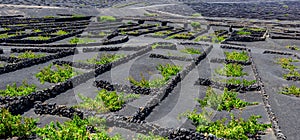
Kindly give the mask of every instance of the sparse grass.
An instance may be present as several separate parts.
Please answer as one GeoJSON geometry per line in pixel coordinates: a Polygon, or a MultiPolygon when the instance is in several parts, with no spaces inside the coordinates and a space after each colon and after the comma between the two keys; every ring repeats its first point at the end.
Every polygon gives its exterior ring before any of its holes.
{"type": "Polygon", "coordinates": [[[100,90],[94,100],[93,98],[86,97],[80,94],[77,95],[84,101],[73,107],[78,108],[93,111],[98,111],[96,112],[101,113],[111,111],[115,111],[120,110],[127,100],[137,98],[140,96],[136,94],[132,94],[124,95],[124,93],[119,93],[118,95],[116,91],[108,91],[104,89],[100,90]]]}
{"type": "Polygon", "coordinates": [[[45,16],[42,18],[55,18],[55,16],[45,16]]]}
{"type": "Polygon", "coordinates": [[[44,84],[44,82],[55,83],[63,82],[74,76],[79,74],[79,72],[75,71],[74,71],[72,67],[68,65],[58,66],[60,65],[54,65],[55,69],[53,70],[52,68],[53,64],[51,64],[43,68],[40,72],[35,75],[42,84],[44,84]]]}
{"type": "Polygon", "coordinates": [[[89,38],[79,38],[75,37],[73,38],[68,42],[71,44],[86,44],[95,42],[97,41],[89,38]]]}
{"type": "Polygon", "coordinates": [[[29,51],[25,51],[24,53],[20,53],[20,54],[16,56],[12,54],[12,55],[9,56],[12,57],[13,57],[21,59],[31,59],[44,57],[47,55],[43,54],[37,54],[33,52],[29,51]]]}
{"type": "Polygon", "coordinates": [[[82,18],[87,16],[79,14],[75,14],[71,16],[73,17],[71,18],[82,18]]]}
{"type": "Polygon", "coordinates": [[[238,93],[236,92],[228,91],[227,87],[226,89],[225,87],[223,94],[218,94],[210,87],[209,87],[206,92],[206,95],[203,100],[200,99],[196,100],[200,103],[201,107],[210,107],[219,111],[223,110],[230,111],[235,108],[236,109],[241,109],[247,106],[252,105],[256,105],[259,103],[255,102],[246,102],[238,98],[237,97],[238,93]]]}
{"type": "Polygon", "coordinates": [[[240,52],[234,51],[232,52],[225,52],[225,55],[227,60],[242,61],[248,61],[249,59],[248,53],[245,51],[240,52]]]}
{"type": "Polygon", "coordinates": [[[100,57],[95,56],[92,58],[85,60],[79,60],[78,62],[86,63],[91,64],[103,65],[106,64],[116,61],[126,56],[123,54],[101,54],[100,57]]]}
{"type": "Polygon", "coordinates": [[[116,18],[112,16],[100,16],[99,19],[100,22],[112,22],[116,21],[116,18]]]}
{"type": "Polygon", "coordinates": [[[150,13],[146,12],[148,13],[144,13],[144,16],[151,17],[158,16],[158,15],[154,13],[150,13]]]}
{"type": "Polygon", "coordinates": [[[262,28],[257,28],[251,27],[253,28],[247,28],[251,31],[259,32],[266,31],[266,29],[262,28]]]}
{"type": "Polygon", "coordinates": [[[291,95],[291,94],[296,96],[300,96],[300,88],[294,85],[293,85],[289,87],[283,87],[282,91],[280,93],[282,94],[291,95]]]}
{"type": "Polygon", "coordinates": [[[216,69],[216,73],[223,76],[239,77],[246,75],[248,75],[247,73],[243,72],[243,66],[239,64],[231,63],[229,64],[225,64],[224,68],[220,69],[216,69]]]}
{"type": "Polygon", "coordinates": [[[14,83],[11,85],[7,85],[5,90],[0,90],[0,96],[22,96],[30,94],[36,91],[36,85],[32,84],[32,85],[27,84],[27,83],[28,82],[24,81],[23,80],[22,85],[21,85],[17,87],[16,83],[14,83]]]}
{"type": "Polygon", "coordinates": [[[201,51],[199,49],[191,48],[187,48],[180,50],[181,52],[189,54],[201,54],[201,51]]]}

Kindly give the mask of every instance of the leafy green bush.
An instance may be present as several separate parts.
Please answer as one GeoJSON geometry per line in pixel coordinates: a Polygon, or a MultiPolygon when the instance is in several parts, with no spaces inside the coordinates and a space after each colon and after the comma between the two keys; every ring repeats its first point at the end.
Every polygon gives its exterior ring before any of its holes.
{"type": "Polygon", "coordinates": [[[99,19],[101,22],[112,22],[116,21],[116,18],[112,16],[100,16],[99,19]]]}
{"type": "Polygon", "coordinates": [[[120,110],[125,103],[128,99],[137,98],[139,97],[139,95],[133,94],[129,94],[125,96],[123,93],[117,94],[117,92],[115,91],[108,91],[104,89],[102,89],[102,90],[98,92],[97,96],[93,99],[86,97],[83,96],[79,94],[77,95],[84,101],[75,106],[77,108],[82,108],[88,110],[93,110],[99,112],[115,111],[120,110]]]}
{"type": "Polygon", "coordinates": [[[224,68],[220,69],[216,69],[216,73],[223,76],[227,76],[238,77],[246,75],[248,75],[247,73],[243,72],[243,66],[239,64],[233,63],[229,63],[231,64],[225,64],[224,68]]]}
{"type": "Polygon", "coordinates": [[[102,54],[99,58],[96,56],[95,56],[92,58],[85,60],[79,60],[78,62],[86,63],[91,64],[103,65],[106,64],[116,61],[119,59],[123,58],[124,57],[126,56],[123,54],[110,54],[106,53],[108,54],[102,54]]]}
{"type": "Polygon", "coordinates": [[[4,109],[0,109],[0,138],[6,138],[17,137],[21,137],[25,138],[31,135],[32,135],[32,133],[36,127],[36,124],[37,120],[30,118],[23,117],[19,115],[12,115],[8,110],[4,109]]]}
{"type": "Polygon", "coordinates": [[[211,122],[208,118],[204,110],[202,113],[198,114],[194,111],[192,112],[188,112],[184,114],[195,124],[197,128],[195,129],[199,132],[209,134],[213,134],[220,138],[230,139],[249,140],[248,136],[253,136],[257,135],[259,131],[265,131],[266,129],[271,127],[271,124],[262,124],[257,121],[257,119],[261,118],[261,116],[252,115],[249,119],[245,121],[243,118],[240,118],[236,119],[232,113],[231,116],[231,121],[230,119],[228,123],[225,123],[226,119],[218,120],[214,122],[211,122]]]}
{"type": "Polygon", "coordinates": [[[81,119],[77,116],[75,116],[71,121],[67,121],[62,124],[58,122],[55,124],[52,122],[48,125],[42,128],[38,128],[36,129],[36,133],[40,138],[48,140],[56,139],[63,140],[88,140],[93,139],[114,140],[119,140],[120,136],[118,135],[111,137],[109,135],[103,128],[98,127],[94,127],[95,131],[96,129],[96,133],[95,133],[90,132],[87,128],[88,126],[92,126],[96,125],[90,122],[89,123],[89,119],[81,119]]]}
{"type": "Polygon", "coordinates": [[[249,59],[248,53],[245,51],[240,52],[234,51],[232,52],[225,52],[225,55],[227,60],[242,61],[248,61],[249,59]]]}
{"type": "Polygon", "coordinates": [[[238,98],[237,97],[237,92],[228,91],[227,87],[226,89],[225,87],[224,92],[223,94],[217,94],[211,87],[207,89],[207,90],[205,98],[203,100],[199,99],[198,100],[198,101],[202,107],[208,106],[218,110],[220,111],[223,110],[230,111],[234,108],[239,109],[241,109],[249,105],[255,105],[259,103],[255,102],[251,102],[253,103],[247,102],[246,102],[238,98]]]}
{"type": "Polygon", "coordinates": [[[5,90],[0,90],[0,96],[21,96],[30,94],[36,91],[36,85],[32,84],[32,85],[27,84],[27,82],[25,81],[23,81],[21,86],[17,87],[16,83],[14,83],[11,85],[7,85],[5,90]]]}
{"type": "Polygon", "coordinates": [[[157,69],[158,70],[159,70],[162,75],[163,76],[165,80],[169,80],[171,76],[173,76],[177,74],[182,68],[182,66],[175,65],[169,64],[164,65],[160,64],[156,67],[157,69]]]}
{"type": "Polygon", "coordinates": [[[180,50],[181,52],[189,54],[201,54],[201,51],[199,49],[191,48],[187,48],[180,50]]]}
{"type": "Polygon", "coordinates": [[[296,87],[298,86],[293,85],[289,87],[284,87],[280,93],[283,94],[289,95],[292,94],[298,96],[300,96],[300,88],[296,87]]]}
{"type": "Polygon", "coordinates": [[[31,59],[44,57],[47,55],[43,54],[35,54],[34,52],[30,51],[26,51],[23,53],[21,53],[17,56],[16,56],[12,54],[12,55],[9,56],[11,57],[15,57],[21,59],[31,59]]]}
{"type": "Polygon", "coordinates": [[[75,37],[70,40],[69,41],[70,44],[85,44],[95,42],[97,41],[92,39],[86,38],[79,38],[75,37]]]}
{"type": "Polygon", "coordinates": [[[79,72],[75,71],[73,71],[72,67],[68,65],[58,66],[60,65],[53,65],[55,66],[55,70],[52,70],[53,63],[43,68],[40,72],[35,75],[43,85],[45,83],[43,82],[56,83],[63,82],[72,77],[79,74],[79,72]]]}

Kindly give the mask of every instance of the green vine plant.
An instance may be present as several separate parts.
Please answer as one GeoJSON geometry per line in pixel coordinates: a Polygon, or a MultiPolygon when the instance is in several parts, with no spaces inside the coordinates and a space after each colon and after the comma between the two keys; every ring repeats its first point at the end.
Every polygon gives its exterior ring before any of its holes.
{"type": "Polygon", "coordinates": [[[249,57],[247,52],[245,51],[240,52],[234,51],[232,52],[225,52],[226,59],[228,60],[241,61],[246,61],[244,62],[249,61],[249,57]]]}
{"type": "Polygon", "coordinates": [[[51,39],[52,38],[48,36],[44,36],[38,35],[40,36],[28,37],[29,40],[43,40],[43,41],[51,39]]]}
{"type": "Polygon", "coordinates": [[[236,139],[243,140],[248,140],[249,138],[257,135],[259,131],[265,131],[266,129],[271,127],[271,124],[263,124],[258,122],[258,119],[262,117],[261,116],[255,115],[250,116],[248,120],[244,120],[243,118],[238,118],[238,119],[232,114],[230,114],[231,118],[227,124],[226,122],[226,118],[212,122],[209,118],[209,113],[205,110],[203,110],[202,113],[198,113],[195,111],[191,112],[187,112],[182,115],[186,116],[189,120],[191,120],[196,127],[196,131],[201,132],[199,133],[211,134],[215,135],[219,138],[231,139],[236,140],[236,139]]]}
{"type": "Polygon", "coordinates": [[[95,42],[97,41],[89,38],[79,38],[75,37],[70,40],[69,41],[70,44],[86,44],[95,42]]]}
{"type": "Polygon", "coordinates": [[[117,140],[121,139],[121,135],[110,136],[103,126],[103,120],[98,118],[92,117],[90,117],[86,119],[81,119],[77,116],[75,116],[71,121],[67,121],[63,123],[57,122],[56,123],[52,122],[48,125],[42,128],[37,128],[35,131],[38,137],[45,140],[59,139],[60,140],[88,140],[92,139],[113,140],[117,140]],[[95,131],[95,133],[87,129],[88,127],[92,127],[95,131]]]}
{"type": "Polygon", "coordinates": [[[63,30],[59,30],[51,34],[60,36],[68,34],[68,32],[63,30]]]}
{"type": "Polygon", "coordinates": [[[54,64],[49,64],[49,65],[45,67],[39,72],[35,75],[38,80],[43,84],[46,82],[52,83],[56,83],[63,82],[67,80],[72,77],[77,75],[81,73],[77,71],[74,71],[72,67],[68,65],[58,66],[60,65],[54,65],[54,69],[52,69],[53,65],[54,64]]]}
{"type": "Polygon", "coordinates": [[[283,87],[283,88],[280,93],[282,94],[289,95],[294,95],[299,97],[300,95],[300,88],[294,85],[293,85],[289,87],[283,87]]]}
{"type": "Polygon", "coordinates": [[[136,138],[132,139],[135,140],[166,140],[168,139],[157,135],[152,134],[154,133],[149,133],[148,135],[140,134],[138,134],[136,138]]]}
{"type": "Polygon", "coordinates": [[[201,54],[201,53],[200,49],[190,48],[187,48],[180,50],[181,52],[189,54],[201,54]]]}
{"type": "Polygon", "coordinates": [[[37,54],[31,51],[26,51],[23,53],[21,53],[16,56],[17,55],[11,54],[10,57],[13,57],[21,59],[31,59],[44,57],[47,55],[45,54],[37,54]]]}
{"type": "Polygon", "coordinates": [[[160,72],[163,77],[164,78],[157,78],[153,80],[147,80],[142,73],[140,75],[142,79],[140,81],[136,81],[131,75],[128,79],[130,83],[136,86],[138,86],[148,88],[157,88],[162,86],[166,84],[167,82],[171,77],[171,76],[175,76],[176,74],[182,70],[182,66],[174,65],[170,64],[166,64],[164,65],[160,64],[155,68],[160,72]]]}
{"type": "Polygon", "coordinates": [[[160,64],[155,68],[161,73],[165,80],[169,80],[171,76],[175,76],[176,74],[182,70],[182,66],[175,65],[171,64],[166,64],[164,65],[160,64]]]}
{"type": "Polygon", "coordinates": [[[224,68],[218,69],[215,70],[216,73],[223,76],[232,77],[239,77],[243,76],[248,75],[247,73],[243,72],[243,66],[239,64],[233,63],[229,63],[231,64],[226,64],[225,63],[224,68]]]}
{"type": "Polygon", "coordinates": [[[299,67],[292,64],[292,62],[299,62],[299,60],[294,60],[291,58],[279,58],[276,63],[282,65],[280,66],[284,69],[290,70],[289,71],[288,73],[283,75],[283,76],[286,80],[289,77],[300,77],[300,73],[296,70],[300,68],[299,67]]]}
{"type": "Polygon", "coordinates": [[[24,82],[23,80],[22,85],[18,86],[16,85],[18,84],[14,83],[11,85],[7,85],[5,90],[0,90],[0,96],[12,96],[10,97],[18,96],[22,96],[30,94],[36,91],[36,85],[32,84],[33,85],[29,85],[25,80],[24,82]]]}
{"type": "Polygon", "coordinates": [[[299,51],[300,49],[300,48],[295,45],[289,45],[285,46],[285,47],[291,50],[294,50],[299,51]]]}
{"type": "Polygon", "coordinates": [[[245,87],[250,86],[256,83],[256,80],[251,80],[241,79],[232,78],[228,79],[225,79],[219,80],[223,83],[235,85],[238,85],[247,86],[245,87]]]}
{"type": "Polygon", "coordinates": [[[110,63],[118,60],[126,56],[123,54],[103,54],[101,55],[99,56],[101,57],[97,57],[97,55],[89,59],[85,60],[80,60],[77,62],[80,62],[90,64],[102,65],[110,63]]]}
{"type": "Polygon", "coordinates": [[[237,31],[237,34],[240,35],[248,35],[246,36],[251,35],[251,32],[247,31],[246,31],[242,28],[241,30],[237,31]]]}
{"type": "Polygon", "coordinates": [[[200,99],[196,100],[200,103],[201,107],[210,107],[219,111],[223,110],[230,111],[235,108],[236,109],[242,109],[247,106],[252,105],[256,105],[259,103],[255,102],[248,102],[244,101],[239,98],[237,98],[238,93],[237,92],[229,91],[226,87],[224,90],[223,94],[219,94],[214,91],[211,87],[209,87],[206,92],[206,96],[202,100],[200,99]]]}
{"type": "Polygon", "coordinates": [[[160,37],[168,35],[172,33],[172,31],[168,30],[166,31],[162,31],[156,32],[155,31],[154,36],[160,36],[160,37]]]}
{"type": "Polygon", "coordinates": [[[102,90],[98,92],[97,96],[93,99],[84,96],[80,94],[78,94],[79,98],[84,102],[82,102],[75,106],[73,107],[77,108],[94,111],[96,111],[99,113],[101,113],[111,111],[116,111],[121,109],[126,102],[127,101],[131,99],[134,99],[139,98],[139,95],[135,94],[130,94],[126,95],[123,93],[119,93],[118,95],[116,91],[108,91],[104,89],[102,89],[102,90]]]}
{"type": "Polygon", "coordinates": [[[131,76],[130,75],[128,79],[130,83],[136,86],[147,88],[157,88],[161,87],[166,84],[166,80],[163,78],[158,78],[151,80],[147,80],[141,72],[140,75],[142,79],[139,81],[136,80],[131,76]]]}
{"type": "Polygon", "coordinates": [[[33,134],[34,131],[36,127],[37,120],[35,119],[24,117],[23,117],[20,115],[12,115],[8,110],[4,109],[0,109],[0,138],[2,139],[16,137],[21,137],[25,139],[33,134]]]}

